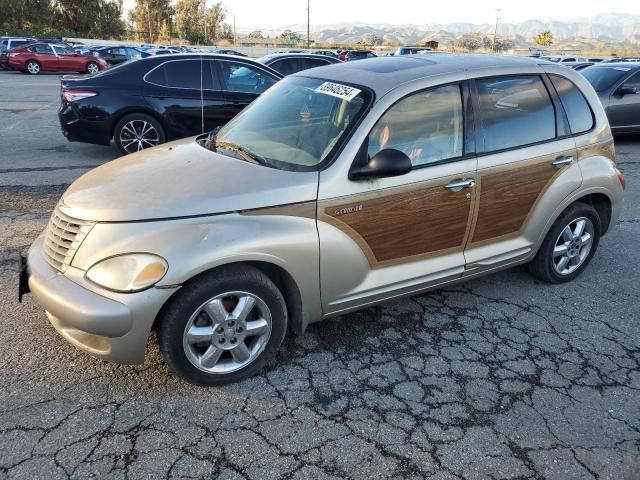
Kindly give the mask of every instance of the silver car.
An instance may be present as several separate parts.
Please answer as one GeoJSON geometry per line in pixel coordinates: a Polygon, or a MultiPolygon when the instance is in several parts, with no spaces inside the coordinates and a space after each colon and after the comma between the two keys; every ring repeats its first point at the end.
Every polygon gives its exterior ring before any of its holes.
{"type": "Polygon", "coordinates": [[[149,333],[155,328],[161,351],[175,374],[199,385],[217,385],[242,379],[259,371],[280,346],[286,334],[302,334],[310,323],[382,302],[523,264],[539,279],[553,283],[569,282],[587,268],[601,237],[616,223],[623,199],[624,177],[616,167],[611,131],[596,93],[582,76],[561,65],[507,57],[443,54],[372,59],[304,71],[281,80],[218,132],[170,143],[116,160],[87,173],[69,187],[54,212],[46,230],[31,247],[22,276],[22,291],[30,290],[60,334],[78,348],[110,361],[125,363],[143,362],[149,333]]]}

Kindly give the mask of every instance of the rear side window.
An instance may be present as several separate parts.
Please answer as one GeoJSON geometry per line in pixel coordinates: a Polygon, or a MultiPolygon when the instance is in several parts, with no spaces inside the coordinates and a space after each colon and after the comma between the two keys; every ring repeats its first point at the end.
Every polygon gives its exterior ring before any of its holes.
{"type": "Polygon", "coordinates": [[[554,108],[545,86],[540,77],[536,76],[511,76],[482,79],[477,81],[479,100],[479,112],[484,140],[484,152],[496,151],[528,145],[553,139],[556,135],[556,125],[554,108]]]}
{"type": "Polygon", "coordinates": [[[47,54],[51,54],[53,53],[50,46],[48,45],[44,45],[40,44],[42,45],[36,45],[29,50],[36,53],[47,54]]]}
{"type": "Polygon", "coordinates": [[[162,86],[173,88],[192,89],[201,89],[201,64],[200,60],[193,60],[183,60],[167,62],[148,73],[145,78],[147,82],[162,86]]]}
{"type": "Polygon", "coordinates": [[[302,61],[302,70],[323,66],[329,64],[329,61],[326,60],[321,58],[315,59],[307,58],[303,58],[302,61]]]}
{"type": "Polygon", "coordinates": [[[290,75],[300,70],[298,63],[298,59],[284,59],[274,62],[269,66],[284,76],[290,75]]]}
{"type": "Polygon", "coordinates": [[[574,135],[585,132],[589,130],[593,127],[594,123],[593,113],[587,101],[582,93],[573,82],[563,77],[556,75],[550,75],[551,80],[560,98],[568,118],[571,131],[574,135]]]}

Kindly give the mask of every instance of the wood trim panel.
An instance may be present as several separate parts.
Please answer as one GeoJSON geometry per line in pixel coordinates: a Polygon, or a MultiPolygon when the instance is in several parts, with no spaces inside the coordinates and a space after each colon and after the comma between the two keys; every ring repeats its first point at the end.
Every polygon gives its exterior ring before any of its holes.
{"type": "Polygon", "coordinates": [[[611,160],[615,162],[615,149],[613,140],[611,139],[602,142],[582,147],[578,147],[577,152],[577,159],[578,161],[594,156],[602,156],[611,160]]]}
{"type": "Polygon", "coordinates": [[[309,202],[298,203],[272,207],[261,208],[242,211],[239,214],[248,216],[265,215],[292,216],[312,219],[316,218],[316,201],[311,201],[309,202]]]}
{"type": "MultiPolygon", "coordinates": [[[[370,193],[320,202],[319,207],[319,219],[336,227],[351,237],[361,248],[367,257],[372,267],[381,267],[458,251],[462,251],[468,234],[472,211],[473,189],[463,189],[457,192],[453,192],[443,187],[453,179],[449,178],[381,190],[370,193]]],[[[455,176],[457,178],[474,178],[473,174],[455,176]]]]}
{"type": "Polygon", "coordinates": [[[492,168],[478,172],[479,182],[481,186],[478,200],[477,213],[474,223],[471,241],[472,246],[495,241],[500,238],[507,238],[517,235],[525,225],[526,221],[538,200],[557,176],[563,170],[552,165],[553,158],[545,157],[529,161],[517,162],[501,167],[492,168]]]}

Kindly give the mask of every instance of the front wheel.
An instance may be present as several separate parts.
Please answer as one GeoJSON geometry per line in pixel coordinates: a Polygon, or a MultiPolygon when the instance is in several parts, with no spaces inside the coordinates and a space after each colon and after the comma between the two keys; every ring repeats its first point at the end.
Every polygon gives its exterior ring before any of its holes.
{"type": "Polygon", "coordinates": [[[582,203],[575,203],[562,213],[550,229],[533,261],[529,266],[530,272],[539,279],[550,283],[564,283],[572,280],[582,273],[591,260],[598,246],[601,233],[601,220],[596,210],[589,205],[582,203]]]}
{"type": "Polygon", "coordinates": [[[117,124],[114,130],[114,139],[117,146],[123,154],[128,154],[152,147],[165,142],[165,134],[161,124],[154,118],[149,115],[141,113],[135,113],[124,116],[117,124]]]}
{"type": "Polygon", "coordinates": [[[161,352],[174,374],[192,383],[208,386],[222,385],[244,379],[258,372],[279,348],[285,336],[287,325],[287,313],[285,301],[277,286],[265,275],[257,269],[247,266],[232,266],[202,275],[183,287],[163,310],[158,319],[158,340],[161,352]]]}

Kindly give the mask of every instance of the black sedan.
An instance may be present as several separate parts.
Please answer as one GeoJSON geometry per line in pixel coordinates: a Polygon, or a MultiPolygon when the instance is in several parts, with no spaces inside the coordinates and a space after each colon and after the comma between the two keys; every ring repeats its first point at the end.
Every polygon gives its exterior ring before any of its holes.
{"type": "Polygon", "coordinates": [[[640,134],[640,62],[630,63],[622,62],[620,63],[601,63],[579,71],[592,85],[598,94],[606,112],[613,134],[640,134]]]}
{"type": "Polygon", "coordinates": [[[168,141],[203,133],[225,124],[260,94],[280,79],[281,75],[267,66],[248,59],[210,54],[181,54],[166,56],[153,56],[133,62],[127,62],[90,77],[64,77],[61,81],[62,104],[58,113],[63,133],[69,141],[109,145],[112,138],[123,153],[130,153],[168,141]]]}
{"type": "Polygon", "coordinates": [[[96,54],[105,60],[110,65],[116,65],[124,62],[136,57],[142,57],[142,52],[141,52],[134,48],[125,46],[107,46],[91,50],[96,54]]]}
{"type": "Polygon", "coordinates": [[[284,76],[290,75],[297,72],[311,68],[323,66],[335,63],[340,63],[338,59],[333,57],[315,54],[299,53],[278,53],[260,57],[257,61],[272,68],[284,76]]]}

